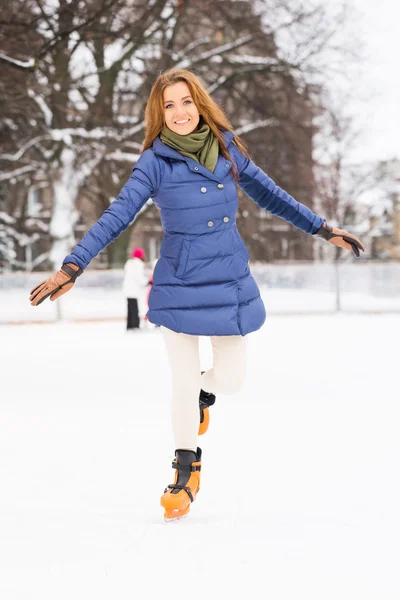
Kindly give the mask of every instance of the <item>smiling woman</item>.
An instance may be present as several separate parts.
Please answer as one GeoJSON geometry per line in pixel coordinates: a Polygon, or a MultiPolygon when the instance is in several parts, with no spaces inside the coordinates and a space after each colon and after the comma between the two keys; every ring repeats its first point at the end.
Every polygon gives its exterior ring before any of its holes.
{"type": "Polygon", "coordinates": [[[145,111],[146,131],[142,154],[133,169],[132,175],[116,199],[66,258],[59,272],[31,292],[31,303],[36,306],[49,296],[54,299],[72,287],[76,278],[96,255],[126,229],[150,197],[159,210],[165,235],[163,239],[148,301],[147,319],[162,328],[172,373],[172,423],[175,441],[175,481],[164,490],[161,500],[166,520],[186,515],[200,488],[201,450],[197,445],[198,437],[208,429],[209,407],[215,403],[216,394],[233,394],[242,387],[246,369],[247,335],[263,326],[266,314],[258,287],[250,271],[248,251],[237,229],[238,186],[260,207],[284,219],[307,234],[318,235],[330,242],[359,254],[362,245],[352,234],[328,226],[324,220],[276,185],[272,179],[251,161],[243,143],[223,111],[213,100],[195,74],[183,69],[172,69],[161,74],[152,87],[145,111]],[[213,350],[213,367],[205,372],[200,369],[199,336],[210,336],[213,350]]]}

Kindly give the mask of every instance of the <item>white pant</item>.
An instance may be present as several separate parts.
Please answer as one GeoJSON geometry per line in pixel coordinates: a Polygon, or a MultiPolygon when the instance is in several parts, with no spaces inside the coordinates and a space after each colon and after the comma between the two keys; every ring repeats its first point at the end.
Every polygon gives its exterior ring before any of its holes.
{"type": "Polygon", "coordinates": [[[217,394],[233,394],[241,388],[244,379],[246,368],[246,353],[247,341],[244,336],[210,336],[213,353],[213,368],[201,375],[199,344],[199,336],[177,333],[169,329],[162,327],[172,374],[172,425],[176,449],[186,449],[197,450],[197,440],[199,424],[199,397],[200,389],[217,394]]]}

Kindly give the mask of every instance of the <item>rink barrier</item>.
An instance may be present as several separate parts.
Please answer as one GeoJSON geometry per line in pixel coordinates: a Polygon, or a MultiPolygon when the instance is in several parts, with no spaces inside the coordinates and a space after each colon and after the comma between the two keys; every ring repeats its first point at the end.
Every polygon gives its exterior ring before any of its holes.
{"type": "MultiPolygon", "coordinates": [[[[360,261],[345,263],[253,263],[249,266],[260,289],[268,315],[328,314],[337,312],[350,313],[400,313],[400,263],[381,263],[360,261]]],[[[123,269],[97,271],[88,269],[77,281],[73,289],[55,302],[47,301],[35,308],[29,305],[29,292],[36,284],[52,274],[45,272],[26,273],[22,272],[0,274],[0,324],[14,324],[45,323],[63,321],[87,321],[124,320],[126,313],[126,301],[122,293],[123,269]]],[[[142,301],[141,310],[144,317],[146,307],[142,301]]]]}

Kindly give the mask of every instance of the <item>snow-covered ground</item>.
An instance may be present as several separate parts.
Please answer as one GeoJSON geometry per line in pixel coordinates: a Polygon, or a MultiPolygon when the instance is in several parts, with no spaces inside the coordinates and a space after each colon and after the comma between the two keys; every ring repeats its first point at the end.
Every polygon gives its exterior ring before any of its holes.
{"type": "MultiPolygon", "coordinates": [[[[68,322],[0,327],[1,394],[0,419],[0,598],[7,600],[150,599],[177,595],[191,599],[266,598],[273,600],[399,600],[400,526],[399,358],[400,315],[337,315],[270,316],[261,330],[249,336],[248,376],[243,391],[233,396],[220,396],[212,409],[210,429],[199,441],[203,451],[202,489],[186,520],[165,525],[159,497],[172,478],[173,442],[169,423],[170,379],[162,335],[159,328],[127,335],[123,320],[94,323],[68,322]]],[[[212,360],[208,338],[202,338],[202,368],[209,368],[212,360]]]]}

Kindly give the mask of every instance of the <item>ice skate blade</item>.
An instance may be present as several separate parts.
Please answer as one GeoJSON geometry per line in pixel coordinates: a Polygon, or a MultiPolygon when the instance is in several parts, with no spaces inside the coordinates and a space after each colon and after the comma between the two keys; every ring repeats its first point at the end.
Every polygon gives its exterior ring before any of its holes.
{"type": "Polygon", "coordinates": [[[167,512],[167,510],[164,514],[164,521],[168,523],[178,521],[184,519],[188,514],[190,509],[190,505],[189,505],[186,510],[180,511],[176,510],[176,511],[167,512]]]}
{"type": "Polygon", "coordinates": [[[184,519],[188,516],[188,513],[187,513],[180,516],[172,517],[165,517],[164,515],[164,521],[167,523],[172,523],[180,521],[184,519]]]}

